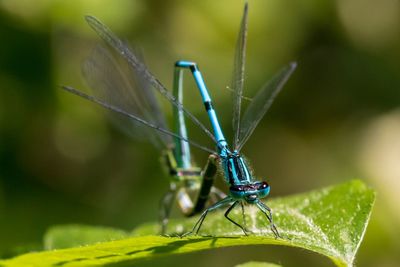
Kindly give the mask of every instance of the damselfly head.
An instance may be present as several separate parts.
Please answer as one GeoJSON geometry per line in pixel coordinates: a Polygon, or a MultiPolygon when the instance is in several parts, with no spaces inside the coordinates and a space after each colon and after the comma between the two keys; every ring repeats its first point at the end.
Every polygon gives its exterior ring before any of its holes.
{"type": "Polygon", "coordinates": [[[263,181],[264,182],[257,182],[248,184],[232,185],[230,187],[230,192],[232,197],[236,199],[243,199],[247,202],[250,203],[254,203],[258,201],[258,199],[264,198],[268,195],[270,191],[270,187],[267,182],[263,181]]]}

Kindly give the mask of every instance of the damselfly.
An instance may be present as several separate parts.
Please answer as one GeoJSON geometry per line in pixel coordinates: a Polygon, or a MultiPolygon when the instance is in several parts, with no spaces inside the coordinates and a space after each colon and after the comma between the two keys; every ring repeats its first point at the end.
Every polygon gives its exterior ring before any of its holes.
{"type": "MultiPolygon", "coordinates": [[[[256,205],[266,217],[275,236],[279,237],[279,233],[273,222],[271,209],[260,200],[270,193],[270,186],[264,181],[260,181],[255,179],[240,151],[292,73],[296,66],[295,62],[290,64],[279,72],[264,86],[260,90],[252,100],[241,119],[241,102],[243,97],[244,75],[247,39],[248,7],[246,3],[239,33],[237,44],[232,82],[233,98],[233,128],[234,134],[233,149],[230,149],[221,128],[207,88],[198,67],[195,63],[187,61],[178,61],[175,66],[177,70],[190,69],[199,90],[213,129],[213,134],[195,117],[183,107],[182,103],[173,95],[162,84],[147,68],[134,53],[103,24],[93,17],[86,17],[89,24],[98,34],[107,43],[126,60],[131,69],[147,85],[154,88],[173,104],[177,110],[189,118],[203,130],[216,143],[216,151],[201,146],[179,133],[173,133],[160,124],[149,121],[132,113],[124,108],[104,100],[85,94],[70,87],[64,87],[67,91],[83,97],[104,107],[126,116],[138,123],[144,124],[165,134],[187,142],[214,155],[209,158],[208,166],[215,166],[215,157],[217,157],[219,166],[222,170],[225,180],[229,185],[229,195],[209,207],[202,214],[190,233],[198,233],[207,214],[212,211],[225,206],[230,206],[225,213],[226,218],[241,229],[247,236],[247,230],[229,217],[230,212],[239,204],[243,207],[244,203],[256,205]]],[[[202,180],[202,191],[209,193],[213,179],[202,180]]]]}
{"type": "MultiPolygon", "coordinates": [[[[216,169],[215,164],[208,164],[203,171],[192,163],[189,143],[183,139],[187,139],[187,131],[183,111],[175,108],[173,113],[174,121],[174,133],[182,138],[178,138],[152,130],[135,120],[131,120],[114,112],[109,113],[114,123],[125,132],[134,137],[147,139],[162,151],[162,158],[169,176],[169,189],[161,200],[160,205],[160,216],[161,234],[165,233],[175,199],[181,212],[186,216],[191,216],[203,211],[210,194],[214,203],[226,196],[222,191],[210,185],[215,176],[216,169]],[[202,181],[209,181],[201,187],[202,181]]],[[[165,117],[150,85],[135,69],[131,69],[121,57],[106,46],[99,44],[85,61],[82,67],[83,76],[92,90],[97,99],[140,117],[144,119],[149,123],[168,130],[165,117]]],[[[182,71],[177,69],[174,74],[173,95],[178,101],[183,102],[183,88],[182,71]]],[[[74,92],[73,88],[63,87],[67,90],[74,92]]],[[[92,25],[91,17],[87,21],[92,25]]],[[[136,55],[142,56],[136,50],[136,55]]],[[[84,98],[92,99],[81,94],[84,98]]]]}

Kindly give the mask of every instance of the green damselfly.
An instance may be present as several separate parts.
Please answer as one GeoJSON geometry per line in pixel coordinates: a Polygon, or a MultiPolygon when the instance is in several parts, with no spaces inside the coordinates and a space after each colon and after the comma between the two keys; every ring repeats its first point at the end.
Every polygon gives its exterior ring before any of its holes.
{"type": "MultiPolygon", "coordinates": [[[[183,138],[179,138],[159,132],[151,130],[138,121],[129,119],[114,112],[110,112],[111,121],[126,133],[137,139],[147,139],[162,152],[162,160],[169,177],[169,188],[160,201],[160,216],[161,233],[165,235],[173,204],[175,200],[181,213],[186,216],[192,216],[203,211],[210,193],[214,202],[225,197],[224,193],[215,187],[200,188],[202,181],[214,179],[216,170],[215,165],[208,164],[203,170],[192,163],[189,143],[185,140],[188,138],[185,120],[182,110],[178,109],[173,109],[174,125],[173,131],[168,128],[165,116],[156,97],[146,81],[141,77],[139,73],[131,69],[121,57],[107,46],[100,44],[95,47],[90,55],[84,62],[82,69],[83,75],[86,81],[91,88],[98,102],[103,102],[120,108],[129,113],[142,118],[150,125],[154,125],[183,138]]],[[[174,73],[173,97],[183,102],[183,88],[182,71],[178,70],[174,73]]],[[[80,95],[85,98],[97,102],[92,98],[69,87],[62,87],[66,90],[80,95]]],[[[87,21],[91,26],[95,23],[91,17],[87,17],[87,21]]],[[[135,50],[135,54],[142,58],[139,52],[135,50]]]]}

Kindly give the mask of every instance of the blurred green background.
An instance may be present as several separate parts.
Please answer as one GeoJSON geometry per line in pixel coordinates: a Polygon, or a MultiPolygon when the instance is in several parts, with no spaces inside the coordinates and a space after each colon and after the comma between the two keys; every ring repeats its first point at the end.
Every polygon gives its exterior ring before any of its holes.
{"type": "MultiPolygon", "coordinates": [[[[77,223],[112,226],[130,230],[141,223],[157,220],[158,202],[168,185],[159,161],[159,152],[148,143],[133,140],[114,128],[100,108],[58,89],[61,84],[87,88],[81,75],[80,65],[99,39],[83,21],[83,15],[90,14],[99,18],[119,35],[142,48],[149,68],[167,87],[171,88],[174,62],[179,59],[198,61],[212,95],[226,133],[230,139],[231,113],[230,93],[226,88],[230,83],[235,43],[244,1],[180,1],[88,0],[84,1],[18,0],[0,0],[0,257],[9,257],[17,251],[40,248],[44,231],[54,224],[77,223]]],[[[244,148],[244,152],[251,161],[257,175],[266,176],[272,187],[272,197],[284,196],[356,178],[362,179],[378,191],[374,212],[357,260],[357,266],[397,266],[400,259],[400,211],[398,194],[400,187],[400,2],[396,0],[347,0],[329,1],[249,0],[249,37],[245,95],[251,97],[272,74],[288,62],[296,60],[299,67],[281,94],[244,148]]],[[[143,262],[143,266],[186,266],[189,261],[192,266],[229,266],[250,260],[271,261],[288,266],[333,266],[323,257],[299,249],[264,246],[260,247],[230,248],[160,259],[155,262],[143,262]]],[[[190,100],[190,110],[208,125],[198,93],[189,78],[184,96],[190,100]]],[[[211,146],[206,136],[195,128],[189,128],[192,139],[211,146]]],[[[200,165],[206,161],[208,155],[194,149],[196,160],[200,165]]],[[[172,115],[168,104],[164,104],[169,120],[172,115]]],[[[219,180],[218,186],[226,191],[226,186],[219,180]]]]}

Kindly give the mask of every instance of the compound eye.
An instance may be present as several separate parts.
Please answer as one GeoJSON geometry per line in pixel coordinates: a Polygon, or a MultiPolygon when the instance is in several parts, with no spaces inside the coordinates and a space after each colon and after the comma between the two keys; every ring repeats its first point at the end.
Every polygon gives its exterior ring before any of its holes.
{"type": "Polygon", "coordinates": [[[263,181],[261,185],[261,188],[264,189],[269,187],[268,183],[264,181],[263,181]]]}
{"type": "Polygon", "coordinates": [[[230,189],[232,191],[243,191],[244,190],[243,186],[231,186],[230,189]]]}

